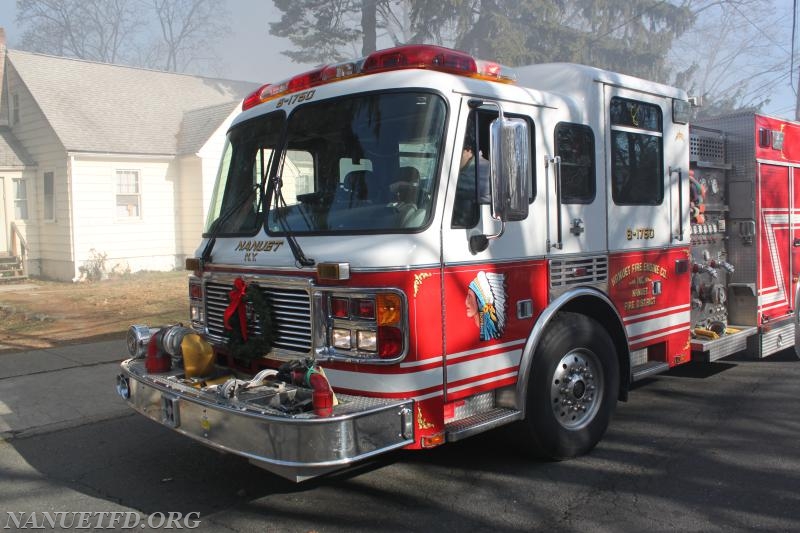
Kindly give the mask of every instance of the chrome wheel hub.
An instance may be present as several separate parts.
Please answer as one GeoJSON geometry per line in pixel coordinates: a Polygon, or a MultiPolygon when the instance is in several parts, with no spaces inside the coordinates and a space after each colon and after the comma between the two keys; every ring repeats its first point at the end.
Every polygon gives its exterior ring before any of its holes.
{"type": "Polygon", "coordinates": [[[551,404],[556,420],[564,427],[568,429],[580,429],[589,423],[595,416],[599,408],[603,393],[603,376],[598,357],[591,351],[584,349],[578,349],[569,352],[562,357],[557,366],[551,380],[551,404]]]}

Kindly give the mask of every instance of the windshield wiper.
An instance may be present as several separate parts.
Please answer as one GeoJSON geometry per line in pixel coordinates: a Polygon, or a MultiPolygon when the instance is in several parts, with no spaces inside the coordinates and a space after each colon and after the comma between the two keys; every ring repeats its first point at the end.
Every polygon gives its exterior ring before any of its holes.
{"type": "Polygon", "coordinates": [[[297,263],[302,267],[307,267],[315,265],[315,260],[306,257],[285,219],[285,210],[287,205],[282,194],[282,180],[280,176],[276,174],[273,181],[273,192],[275,208],[275,215],[285,235],[290,248],[297,263]]]}
{"type": "Polygon", "coordinates": [[[251,189],[248,189],[246,194],[244,194],[240,200],[229,209],[219,216],[212,224],[209,230],[208,235],[209,239],[201,255],[202,262],[211,262],[211,253],[215,244],[219,230],[236,214],[240,212],[243,207],[253,200],[253,194],[258,190],[258,201],[256,210],[256,214],[260,214],[264,195],[263,190],[259,184],[251,189]]]}
{"type": "Polygon", "coordinates": [[[255,212],[256,216],[262,214],[262,209],[264,205],[265,193],[264,186],[267,181],[266,179],[268,167],[272,160],[272,153],[266,167],[264,159],[264,150],[260,148],[259,153],[261,167],[264,171],[258,184],[244,194],[241,200],[235,203],[233,207],[223,213],[212,224],[208,233],[209,239],[205,246],[201,255],[201,259],[204,263],[211,262],[211,253],[216,241],[216,236],[221,228],[253,198],[253,193],[258,192],[258,200],[255,212]]]}

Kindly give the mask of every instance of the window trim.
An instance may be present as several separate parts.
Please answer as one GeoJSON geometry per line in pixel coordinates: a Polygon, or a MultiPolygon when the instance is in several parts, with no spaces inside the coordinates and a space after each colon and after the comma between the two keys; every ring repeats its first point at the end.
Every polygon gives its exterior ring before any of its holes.
{"type": "Polygon", "coordinates": [[[621,206],[656,207],[663,205],[666,195],[664,164],[665,160],[664,147],[664,112],[660,104],[618,96],[612,96],[608,109],[608,118],[610,127],[609,138],[609,152],[611,197],[614,205],[621,206]],[[615,133],[621,133],[657,139],[660,157],[658,173],[659,179],[653,181],[653,185],[658,184],[658,195],[653,202],[629,201],[618,198],[615,169],[616,169],[616,153],[614,149],[615,141],[615,133]],[[611,115],[612,104],[616,100],[651,107],[658,111],[658,120],[660,131],[644,127],[637,127],[624,124],[616,124],[611,115]]]}
{"type": "Polygon", "coordinates": [[[558,140],[558,133],[560,128],[572,128],[579,130],[587,131],[591,137],[591,148],[589,152],[591,160],[589,168],[590,174],[591,196],[577,200],[569,199],[564,198],[563,168],[564,162],[563,156],[561,159],[562,169],[562,181],[560,185],[562,203],[572,205],[588,205],[593,203],[597,196],[597,176],[596,153],[596,139],[593,128],[586,124],[564,121],[557,123],[554,129],[554,143],[556,156],[561,156],[560,147],[558,140]]]}
{"type": "Polygon", "coordinates": [[[19,94],[20,93],[16,92],[11,95],[11,114],[12,126],[20,123],[20,113],[19,94]]]}
{"type": "Polygon", "coordinates": [[[114,184],[114,217],[116,221],[123,222],[131,222],[143,220],[142,211],[142,174],[140,169],[126,168],[118,168],[114,170],[115,179],[114,184]],[[118,200],[120,196],[136,196],[137,200],[138,214],[134,216],[130,215],[126,216],[120,216],[119,211],[119,205],[118,200]],[[119,180],[121,173],[135,173],[136,179],[137,193],[120,193],[119,188],[120,184],[119,180]]]}
{"type": "Polygon", "coordinates": [[[55,222],[56,218],[55,209],[56,204],[55,183],[55,171],[43,172],[42,187],[42,220],[45,222],[55,222]],[[47,208],[48,204],[46,180],[49,173],[51,180],[51,208],[52,216],[48,218],[47,215],[47,208]]]}
{"type": "Polygon", "coordinates": [[[28,178],[19,177],[21,178],[12,178],[12,189],[13,195],[12,202],[14,211],[13,216],[14,220],[19,221],[30,221],[30,207],[28,187],[28,178]],[[25,196],[22,198],[18,198],[19,187],[18,186],[19,182],[24,184],[25,196]],[[24,216],[18,216],[18,202],[24,202],[24,216]]]}

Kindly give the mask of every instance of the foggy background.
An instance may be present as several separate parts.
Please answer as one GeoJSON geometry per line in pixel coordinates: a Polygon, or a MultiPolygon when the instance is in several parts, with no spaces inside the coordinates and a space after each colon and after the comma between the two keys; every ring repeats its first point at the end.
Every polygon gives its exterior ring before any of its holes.
{"type": "MultiPolygon", "coordinates": [[[[122,42],[112,62],[262,83],[279,81],[323,62],[362,56],[371,30],[378,49],[415,41],[462,48],[482,59],[496,60],[511,66],[533,62],[563,60],[571,41],[577,50],[569,52],[580,62],[673,84],[704,98],[706,113],[749,109],[784,118],[795,119],[799,59],[792,54],[795,37],[795,6],[792,0],[535,0],[508,2],[497,0],[441,0],[430,2],[407,0],[344,0],[337,2],[317,0],[121,0],[83,0],[77,4],[86,10],[119,6],[130,10],[129,26],[114,37],[122,42]],[[199,6],[208,9],[197,32],[180,53],[172,58],[159,40],[164,36],[152,8],[160,5],[167,17],[199,6]],[[616,46],[628,46],[627,53],[642,66],[611,62],[580,60],[588,54],[616,46]],[[363,22],[362,8],[367,4],[378,5],[378,24],[370,30],[363,22]],[[661,57],[654,57],[650,66],[640,57],[633,57],[646,45],[636,46],[635,42],[648,43],[661,57]],[[487,43],[470,34],[488,20],[494,24],[487,43]],[[508,12],[528,14],[523,31],[509,26],[508,12]],[[594,23],[591,12],[605,12],[607,21],[594,23]],[[505,11],[507,19],[488,19],[493,10],[505,11]],[[542,46],[530,46],[530,38],[540,33],[542,46]],[[282,20],[284,38],[271,35],[282,20]],[[346,6],[349,10],[333,13],[334,5],[346,6]],[[565,31],[571,31],[577,38],[564,40],[565,31]],[[658,38],[670,43],[668,47],[654,44],[658,38]],[[690,19],[674,18],[690,12],[690,19]],[[617,20],[609,13],[618,8],[617,20]]],[[[48,28],[48,22],[30,15],[38,8],[49,18],[71,0],[0,0],[0,26],[5,28],[8,47],[81,58],[52,39],[58,33],[48,28]],[[21,13],[29,16],[18,21],[21,13]]],[[[80,15],[83,25],[100,9],[80,15]]]]}

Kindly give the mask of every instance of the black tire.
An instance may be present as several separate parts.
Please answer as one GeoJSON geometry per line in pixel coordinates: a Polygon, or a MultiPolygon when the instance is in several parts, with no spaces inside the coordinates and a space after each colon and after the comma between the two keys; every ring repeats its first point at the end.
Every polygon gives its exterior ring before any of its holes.
{"type": "Polygon", "coordinates": [[[563,312],[558,314],[547,328],[534,353],[526,400],[526,417],[522,425],[527,437],[526,448],[536,456],[557,460],[579,456],[591,451],[604,435],[616,405],[619,388],[619,362],[614,344],[606,331],[593,319],[584,315],[563,312]]]}
{"type": "MultiPolygon", "coordinates": [[[[794,350],[796,357],[800,358],[800,313],[795,313],[794,326],[795,324],[794,340],[795,344],[794,345],[794,350]]],[[[800,297],[800,291],[797,297],[800,297]]]]}

